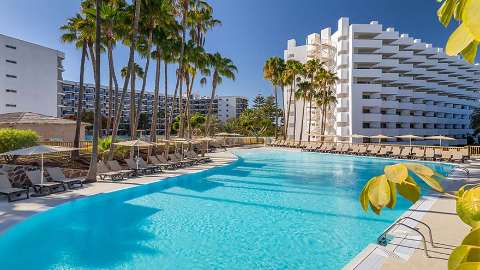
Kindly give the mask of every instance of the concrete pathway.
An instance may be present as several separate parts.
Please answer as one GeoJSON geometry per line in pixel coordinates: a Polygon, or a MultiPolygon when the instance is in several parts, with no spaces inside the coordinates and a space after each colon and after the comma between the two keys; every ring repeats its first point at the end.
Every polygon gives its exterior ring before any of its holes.
{"type": "Polygon", "coordinates": [[[212,153],[207,155],[212,158],[212,162],[206,164],[202,164],[186,168],[174,170],[168,170],[158,174],[132,178],[122,181],[111,182],[109,181],[100,181],[85,185],[85,187],[80,189],[69,190],[65,192],[50,195],[42,197],[32,197],[28,200],[24,200],[11,203],[8,203],[5,197],[0,197],[0,234],[10,227],[33,215],[47,210],[60,204],[76,199],[102,193],[107,193],[160,181],[173,177],[185,174],[195,173],[215,167],[227,165],[238,158],[229,151],[212,153]]]}

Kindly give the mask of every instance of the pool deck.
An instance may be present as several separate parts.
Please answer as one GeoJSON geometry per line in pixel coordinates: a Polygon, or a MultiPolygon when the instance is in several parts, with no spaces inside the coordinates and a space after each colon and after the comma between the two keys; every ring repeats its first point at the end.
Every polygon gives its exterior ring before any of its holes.
{"type": "Polygon", "coordinates": [[[139,177],[132,178],[122,181],[99,181],[94,183],[86,184],[84,188],[69,190],[65,192],[50,195],[42,197],[32,197],[28,200],[24,200],[11,203],[8,203],[5,197],[0,197],[0,235],[10,227],[35,214],[45,211],[58,205],[69,201],[97,194],[113,192],[119,190],[147,184],[164,180],[172,177],[199,172],[215,167],[224,166],[236,160],[238,158],[229,151],[210,153],[207,155],[213,160],[211,162],[177,170],[167,170],[162,173],[139,177]]]}
{"type": "MultiPolygon", "coordinates": [[[[389,235],[390,242],[386,247],[372,243],[347,264],[343,269],[368,270],[386,269],[390,270],[411,269],[448,269],[448,258],[454,248],[460,244],[470,228],[460,220],[456,213],[456,203],[453,197],[432,194],[423,197],[408,210],[402,217],[411,217],[426,223],[431,229],[435,246],[432,246],[426,227],[416,222],[407,220],[402,223],[418,229],[425,235],[429,257],[426,256],[421,238],[418,234],[402,226],[397,226],[389,235]]],[[[465,183],[480,183],[480,160],[475,160],[459,166],[467,169],[471,175],[467,176],[464,170],[456,168],[448,177],[449,183],[445,190],[452,192],[465,183]]]]}

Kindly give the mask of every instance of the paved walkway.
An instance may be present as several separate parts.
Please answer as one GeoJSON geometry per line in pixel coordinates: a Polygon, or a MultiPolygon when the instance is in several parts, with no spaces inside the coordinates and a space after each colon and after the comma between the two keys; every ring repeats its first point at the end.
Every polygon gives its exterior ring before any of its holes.
{"type": "MultiPolygon", "coordinates": [[[[456,213],[456,204],[455,199],[451,197],[432,194],[424,197],[410,208],[403,216],[412,217],[420,220],[431,227],[434,245],[430,242],[428,231],[423,225],[413,221],[404,221],[403,223],[418,229],[425,235],[427,242],[428,257],[426,256],[424,246],[420,236],[410,230],[400,226],[389,234],[391,241],[386,247],[375,244],[371,244],[352,260],[344,269],[367,270],[383,269],[388,270],[419,269],[447,269],[448,258],[453,249],[460,244],[464,237],[468,232],[470,228],[460,220],[456,213]]],[[[468,169],[470,174],[468,177],[463,169],[456,169],[448,178],[449,186],[445,188],[449,191],[455,191],[462,185],[466,183],[480,183],[480,161],[473,161],[459,166],[468,169]]]]}
{"type": "Polygon", "coordinates": [[[85,188],[70,190],[66,192],[54,194],[42,197],[31,197],[31,199],[8,203],[5,197],[0,198],[0,234],[13,225],[33,215],[47,210],[65,202],[92,195],[117,191],[123,189],[147,184],[164,180],[171,177],[198,172],[218,166],[223,166],[237,159],[230,151],[207,154],[212,158],[212,162],[182,169],[172,170],[167,170],[160,174],[131,178],[121,182],[117,181],[116,182],[100,181],[85,185],[85,188]]]}

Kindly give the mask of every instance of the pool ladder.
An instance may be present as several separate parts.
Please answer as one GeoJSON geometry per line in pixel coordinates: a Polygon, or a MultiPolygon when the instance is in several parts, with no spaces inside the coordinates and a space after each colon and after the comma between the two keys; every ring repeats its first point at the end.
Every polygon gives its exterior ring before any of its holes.
{"type": "Polygon", "coordinates": [[[433,247],[437,247],[434,242],[433,239],[431,228],[425,223],[419,220],[409,217],[403,217],[399,219],[395,222],[395,223],[388,227],[377,239],[377,243],[383,246],[385,246],[388,244],[387,235],[391,230],[397,226],[402,226],[414,231],[419,234],[422,238],[422,240],[424,248],[425,255],[429,258],[430,258],[427,247],[427,243],[425,235],[417,228],[411,226],[403,223],[402,222],[406,220],[411,220],[416,222],[419,224],[423,225],[427,228],[430,240],[430,242],[433,247]]]}

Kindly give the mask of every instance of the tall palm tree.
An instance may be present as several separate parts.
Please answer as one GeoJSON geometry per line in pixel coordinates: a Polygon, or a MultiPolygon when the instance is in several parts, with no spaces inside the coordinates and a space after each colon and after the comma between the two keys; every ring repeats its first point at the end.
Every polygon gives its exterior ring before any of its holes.
{"type": "Polygon", "coordinates": [[[294,136],[294,141],[296,134],[296,102],[294,102],[294,94],[295,92],[297,79],[300,79],[296,76],[303,73],[303,64],[296,60],[287,60],[284,73],[283,71],[283,83],[286,85],[290,85],[290,94],[287,98],[287,109],[285,113],[285,137],[288,130],[288,124],[290,117],[289,117],[291,109],[291,104],[294,103],[294,128],[293,132],[294,136]]]}
{"type": "MultiPolygon", "coordinates": [[[[76,47],[82,49],[80,68],[79,88],[79,92],[77,102],[76,125],[74,141],[74,148],[79,148],[80,139],[81,123],[81,118],[83,111],[84,82],[84,77],[85,65],[86,59],[88,55],[87,50],[89,40],[83,35],[82,28],[84,21],[84,19],[81,14],[77,14],[76,16],[68,19],[68,23],[59,28],[64,32],[61,37],[62,42],[71,43],[75,43],[76,47]]],[[[79,159],[79,151],[77,150],[72,153],[72,159],[79,159]]]]}
{"type": "Polygon", "coordinates": [[[318,96],[316,102],[319,107],[320,105],[322,118],[321,121],[321,134],[325,136],[326,124],[326,119],[327,111],[331,104],[337,103],[336,94],[333,88],[338,80],[338,78],[334,72],[329,71],[325,70],[321,70],[315,77],[315,81],[319,88],[318,96]]]}
{"type": "Polygon", "coordinates": [[[93,130],[92,151],[88,174],[86,179],[93,182],[97,181],[97,171],[98,153],[99,131],[101,117],[100,96],[100,78],[101,38],[101,19],[100,14],[101,0],[96,0],[96,17],[95,50],[95,104],[94,119],[93,130]]]}
{"type": "Polygon", "coordinates": [[[129,81],[130,76],[133,72],[134,65],[135,47],[136,49],[137,36],[139,21],[141,6],[140,0],[134,0],[134,10],[132,23],[132,27],[130,33],[131,42],[130,43],[129,56],[128,65],[129,69],[125,77],[121,98],[118,104],[121,104],[117,108],[115,116],[113,129],[112,136],[112,143],[108,157],[108,158],[112,160],[115,147],[116,138],[120,121],[121,116],[123,109],[123,104],[127,93],[129,81]]]}
{"type": "Polygon", "coordinates": [[[209,55],[208,60],[208,64],[213,72],[211,81],[212,88],[211,95],[206,123],[205,134],[207,136],[209,135],[212,117],[213,105],[213,101],[215,97],[216,93],[216,89],[218,85],[222,83],[224,77],[225,78],[235,80],[235,73],[237,72],[237,68],[230,59],[222,57],[219,53],[212,54],[214,55],[209,55]]]}
{"type": "Polygon", "coordinates": [[[295,92],[295,99],[303,102],[302,111],[300,133],[299,144],[302,140],[303,142],[304,121],[305,109],[307,97],[308,94],[312,91],[313,87],[311,82],[307,81],[303,81],[299,83],[298,84],[298,88],[295,92]]]}
{"type": "Polygon", "coordinates": [[[278,87],[282,85],[282,73],[285,68],[285,64],[282,58],[276,57],[270,57],[265,63],[263,69],[263,73],[264,79],[268,80],[271,82],[274,89],[275,103],[276,110],[275,115],[275,138],[277,138],[277,130],[279,125],[278,122],[278,94],[277,96],[278,87]]]}
{"type": "MultiPolygon", "coordinates": [[[[314,97],[317,93],[319,90],[319,84],[315,82],[315,76],[319,73],[323,72],[324,70],[324,64],[318,59],[310,59],[305,63],[304,68],[304,75],[306,79],[310,81],[312,89],[311,90],[306,96],[309,106],[309,129],[308,141],[310,141],[310,136],[312,121],[312,102],[314,97]]],[[[305,107],[306,105],[306,101],[304,105],[305,107]]]]}
{"type": "MultiPolygon", "coordinates": [[[[136,91],[131,90],[130,97],[130,104],[131,108],[130,109],[130,132],[131,138],[132,140],[136,138],[136,119],[137,113],[140,114],[140,112],[136,110],[135,102],[136,98],[136,91]]],[[[128,74],[129,75],[134,78],[132,79],[131,80],[131,88],[135,89],[136,78],[143,78],[144,74],[144,70],[143,69],[138,63],[134,63],[133,68],[133,73],[129,74],[129,73],[130,69],[127,65],[121,69],[121,76],[125,79],[127,79],[128,74]]]]}

